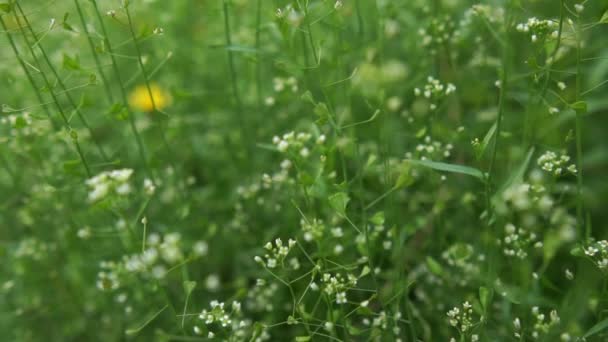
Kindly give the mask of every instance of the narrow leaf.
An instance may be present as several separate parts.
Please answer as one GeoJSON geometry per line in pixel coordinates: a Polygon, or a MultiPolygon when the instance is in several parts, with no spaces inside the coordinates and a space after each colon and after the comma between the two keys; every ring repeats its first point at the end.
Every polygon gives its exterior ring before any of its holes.
{"type": "Polygon", "coordinates": [[[478,169],[471,167],[461,165],[430,161],[422,160],[414,160],[408,159],[407,161],[413,164],[430,168],[435,170],[468,175],[479,179],[483,181],[484,177],[483,172],[478,169]]]}
{"type": "Polygon", "coordinates": [[[133,335],[138,333],[150,323],[168,307],[168,304],[161,309],[157,312],[152,315],[143,322],[139,327],[135,328],[127,329],[126,332],[127,335],[133,335]]]}
{"type": "Polygon", "coordinates": [[[441,265],[431,257],[430,256],[426,258],[426,264],[430,271],[436,275],[440,276],[443,275],[443,269],[441,265]]]}
{"type": "Polygon", "coordinates": [[[485,136],[481,143],[478,147],[476,155],[477,159],[480,159],[484,154],[490,142],[494,136],[495,134],[497,126],[495,122],[488,131],[485,136]]]}
{"type": "Polygon", "coordinates": [[[343,216],[345,213],[346,207],[350,199],[346,193],[342,192],[339,192],[329,196],[329,203],[332,208],[343,216]]]}
{"type": "Polygon", "coordinates": [[[582,338],[584,339],[589,337],[602,331],[608,328],[608,318],[606,318],[595,325],[584,334],[582,338]]]}
{"type": "Polygon", "coordinates": [[[481,305],[484,311],[485,312],[486,312],[491,299],[492,294],[490,290],[488,288],[484,287],[480,287],[479,290],[479,296],[481,305]]]}

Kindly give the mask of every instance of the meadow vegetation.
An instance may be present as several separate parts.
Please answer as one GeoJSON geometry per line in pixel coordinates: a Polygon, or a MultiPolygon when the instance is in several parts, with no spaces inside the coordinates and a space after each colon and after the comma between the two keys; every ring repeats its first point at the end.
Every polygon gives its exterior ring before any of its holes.
{"type": "Polygon", "coordinates": [[[0,339],[4,341],[442,341],[608,341],[608,239],[607,234],[608,166],[608,3],[603,0],[289,0],[30,0],[0,0],[0,339]]]}

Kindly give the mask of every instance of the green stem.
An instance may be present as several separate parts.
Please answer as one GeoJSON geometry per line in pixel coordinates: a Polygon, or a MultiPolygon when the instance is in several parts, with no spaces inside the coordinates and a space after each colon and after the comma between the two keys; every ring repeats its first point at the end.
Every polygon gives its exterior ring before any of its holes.
{"type": "MultiPolygon", "coordinates": [[[[231,80],[232,89],[235,107],[236,116],[243,116],[238,122],[241,131],[241,135],[245,141],[250,141],[248,138],[249,134],[247,129],[246,116],[243,115],[242,104],[238,87],[238,81],[234,59],[234,54],[230,48],[232,45],[231,32],[229,16],[229,0],[223,0],[224,28],[227,56],[231,80]]],[[[252,153],[253,144],[247,144],[247,150],[245,158],[247,164],[249,164],[252,153]]]]}
{"type": "Polygon", "coordinates": [[[102,69],[100,61],[93,41],[90,34],[89,34],[86,22],[80,5],[78,0],[74,0],[75,5],[80,19],[83,30],[87,38],[96,66],[98,72],[102,80],[108,101],[111,105],[114,102],[112,93],[110,87],[109,83],[102,69]]]}
{"type": "MultiPolygon", "coordinates": [[[[54,121],[48,108],[47,104],[34,80],[34,79],[29,69],[26,65],[13,40],[12,37],[3,22],[2,23],[3,28],[7,36],[13,51],[22,69],[25,73],[31,85],[35,92],[37,98],[49,120],[55,129],[58,128],[55,121],[54,121]]],[[[40,72],[42,73],[42,69],[40,72]]]]}
{"type": "Polygon", "coordinates": [[[486,207],[487,218],[491,219],[492,206],[491,201],[492,181],[494,177],[494,168],[496,160],[502,126],[504,111],[505,96],[508,86],[508,68],[509,46],[509,31],[511,24],[510,6],[509,6],[505,21],[505,26],[504,41],[502,55],[502,69],[500,82],[499,95],[498,111],[495,124],[496,124],[496,129],[492,146],[491,155],[488,168],[485,187],[486,207]]]}
{"type": "MultiPolygon", "coordinates": [[[[583,158],[582,141],[582,132],[583,128],[582,117],[582,113],[577,112],[575,122],[577,173],[577,197],[576,202],[577,222],[579,227],[579,231],[582,231],[585,224],[583,216],[584,205],[582,196],[583,180],[583,166],[582,162],[583,158]]],[[[582,50],[581,43],[580,17],[577,17],[576,26],[576,100],[577,102],[582,100],[581,91],[582,78],[581,59],[582,50]]],[[[590,226],[589,224],[585,230],[585,235],[588,240],[591,236],[590,226]]]]}
{"type": "MultiPolygon", "coordinates": [[[[18,15],[14,12],[14,16],[24,37],[26,43],[37,67],[41,70],[41,74],[47,88],[48,88],[54,103],[61,117],[68,132],[72,132],[72,129],[66,115],[57,98],[50,82],[45,74],[40,67],[40,64],[26,36],[22,25],[18,15]]],[[[75,147],[84,167],[88,177],[92,176],[88,163],[81,148],[77,139],[71,139],[74,143],[75,147]]],[[[11,46],[15,54],[22,63],[23,61],[9,32],[2,17],[0,15],[0,22],[7,36],[11,46]]]]}
{"type": "Polygon", "coordinates": [[[135,123],[134,114],[129,106],[125,88],[122,79],[120,71],[113,52],[112,45],[109,40],[109,37],[101,14],[97,5],[96,0],[91,0],[103,34],[104,43],[108,50],[111,60],[112,67],[118,82],[122,100],[129,116],[129,122],[131,131],[135,138],[139,154],[141,158],[148,176],[151,176],[144,147],[143,141],[136,127],[135,123]]]}
{"type": "MultiPolygon", "coordinates": [[[[44,48],[39,40],[38,36],[31,25],[20,4],[16,2],[17,7],[26,26],[37,44],[36,45],[41,53],[46,63],[56,79],[57,83],[65,94],[70,104],[73,108],[83,125],[89,133],[93,142],[96,146],[104,162],[108,162],[108,158],[95,134],[74,100],[70,94],[62,79],[53,65],[44,48]]],[[[23,26],[19,24],[22,31],[27,44],[31,49],[33,48],[28,41],[26,34],[23,31],[23,26]]],[[[15,12],[14,13],[18,23],[22,22],[21,21],[15,12]]]]}

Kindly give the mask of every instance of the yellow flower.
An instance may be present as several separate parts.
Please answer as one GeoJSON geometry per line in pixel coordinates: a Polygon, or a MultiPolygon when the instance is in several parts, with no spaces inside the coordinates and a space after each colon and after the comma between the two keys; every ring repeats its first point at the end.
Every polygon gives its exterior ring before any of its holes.
{"type": "Polygon", "coordinates": [[[150,83],[150,92],[145,84],[137,86],[131,93],[129,97],[129,104],[136,109],[143,112],[151,112],[155,110],[161,110],[169,105],[171,101],[170,95],[163,89],[155,83],[150,83]]]}

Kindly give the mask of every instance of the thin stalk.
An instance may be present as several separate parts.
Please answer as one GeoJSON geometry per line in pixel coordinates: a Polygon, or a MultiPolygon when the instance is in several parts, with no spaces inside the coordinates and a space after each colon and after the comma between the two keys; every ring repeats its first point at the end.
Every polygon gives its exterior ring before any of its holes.
{"type": "MultiPolygon", "coordinates": [[[[583,166],[582,162],[583,158],[582,141],[582,132],[583,128],[582,117],[582,113],[577,112],[575,122],[576,148],[577,172],[577,194],[576,203],[577,221],[580,231],[582,231],[585,225],[583,215],[584,206],[582,194],[583,182],[583,166]]],[[[582,50],[581,43],[580,16],[578,16],[576,22],[576,72],[576,101],[581,101],[582,97],[581,93],[582,77],[581,58],[582,50]]],[[[588,240],[591,236],[591,230],[589,224],[585,230],[585,235],[588,240]]]]}
{"type": "MultiPolygon", "coordinates": [[[[41,74],[56,107],[61,117],[68,132],[73,132],[69,122],[65,113],[60,105],[58,100],[53,90],[53,88],[45,73],[41,71],[41,74]]],[[[75,146],[75,148],[84,167],[88,177],[92,176],[90,168],[78,141],[77,136],[72,136],[72,140],[75,146]]],[[[19,17],[16,13],[13,13],[15,17],[26,42],[37,66],[40,68],[40,64],[23,30],[19,17]]],[[[18,55],[18,50],[12,38],[2,17],[0,15],[0,22],[9,40],[11,46],[15,54],[18,55]]]]}
{"type": "Polygon", "coordinates": [[[83,13],[80,5],[78,0],[74,0],[75,5],[80,19],[83,30],[87,38],[91,51],[93,55],[97,70],[102,80],[108,101],[110,104],[114,102],[113,97],[108,80],[107,80],[103,71],[101,65],[98,55],[96,51],[94,43],[89,33],[83,13]]]}
{"type": "Polygon", "coordinates": [[[555,61],[555,58],[560,47],[562,38],[563,26],[564,18],[565,14],[564,7],[564,0],[560,0],[560,15],[558,33],[556,45],[549,59],[549,62],[547,66],[546,76],[542,91],[541,92],[540,101],[542,102],[546,93],[551,76],[552,67],[555,61]]]}
{"type": "Polygon", "coordinates": [[[149,176],[151,176],[142,139],[136,127],[133,112],[129,106],[126,92],[118,66],[113,51],[112,44],[110,43],[108,34],[100,12],[98,8],[96,0],[91,0],[102,31],[105,45],[108,50],[111,60],[112,67],[118,82],[122,100],[127,111],[128,112],[130,128],[135,138],[139,154],[145,169],[149,176]]]}
{"type": "MultiPolygon", "coordinates": [[[[231,49],[227,48],[227,54],[228,62],[235,105],[236,115],[239,116],[243,114],[242,108],[242,104],[238,88],[238,82],[234,59],[234,55],[231,49]]],[[[229,16],[228,0],[223,0],[223,9],[225,34],[226,46],[229,47],[232,45],[231,32],[229,16]]],[[[241,134],[245,141],[249,141],[248,137],[248,133],[245,117],[239,122],[241,134]]],[[[253,144],[247,144],[248,151],[245,158],[249,165],[249,159],[252,153],[253,144]]]]}
{"type": "MultiPolygon", "coordinates": [[[[57,83],[64,92],[70,104],[74,109],[81,122],[85,127],[89,133],[93,142],[96,146],[100,155],[105,163],[109,160],[100,143],[97,139],[91,127],[90,126],[74,100],[68,91],[63,81],[51,61],[42,45],[39,41],[38,36],[31,25],[18,1],[16,4],[27,27],[34,40],[38,42],[36,45],[41,53],[46,63],[56,79],[57,83]]],[[[27,43],[30,48],[34,48],[27,41],[27,37],[23,31],[23,27],[19,18],[16,13],[14,13],[16,18],[23,33],[27,43]]],[[[41,69],[39,65],[39,69],[41,69]]]]}
{"type": "Polygon", "coordinates": [[[494,175],[494,167],[496,160],[503,120],[505,96],[508,88],[508,68],[509,46],[509,31],[511,24],[510,5],[506,17],[505,26],[504,41],[502,55],[502,69],[500,83],[499,94],[498,111],[495,124],[496,124],[496,130],[494,136],[494,140],[492,145],[491,156],[489,163],[485,188],[486,196],[486,208],[487,218],[490,219],[492,210],[490,201],[492,182],[494,175]]]}
{"type": "Polygon", "coordinates": [[[128,24],[129,28],[137,54],[137,60],[143,76],[148,93],[149,97],[153,107],[153,111],[158,111],[153,95],[150,84],[148,75],[144,65],[142,55],[137,36],[134,31],[134,28],[129,10],[129,3],[125,3],[124,9],[128,20],[128,24]]]}
{"type": "Polygon", "coordinates": [[[54,128],[56,129],[57,127],[56,123],[53,119],[49,110],[48,109],[47,104],[42,95],[36,84],[30,71],[13,41],[12,37],[3,22],[2,23],[3,29],[5,32],[15,55],[21,67],[25,73],[35,93],[38,100],[54,128]]]}

